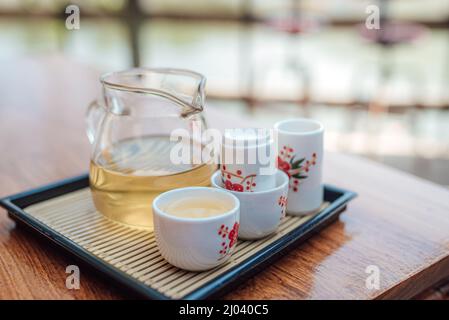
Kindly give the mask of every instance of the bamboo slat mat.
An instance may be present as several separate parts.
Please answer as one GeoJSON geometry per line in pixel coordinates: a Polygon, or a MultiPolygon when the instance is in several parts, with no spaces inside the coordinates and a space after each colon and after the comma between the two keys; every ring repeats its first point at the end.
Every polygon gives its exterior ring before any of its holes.
{"type": "MultiPolygon", "coordinates": [[[[80,246],[90,254],[163,294],[168,297],[176,299],[182,298],[241,263],[261,249],[269,245],[310,219],[312,215],[305,217],[294,217],[288,216],[284,218],[277,233],[260,240],[250,241],[239,240],[230,260],[226,263],[214,269],[203,272],[190,272],[176,268],[165,261],[158,251],[153,232],[130,227],[111,221],[96,210],[92,201],[89,187],[29,206],[25,211],[30,215],[80,246]]],[[[324,209],[329,203],[324,203],[320,211],[324,209]]]]}

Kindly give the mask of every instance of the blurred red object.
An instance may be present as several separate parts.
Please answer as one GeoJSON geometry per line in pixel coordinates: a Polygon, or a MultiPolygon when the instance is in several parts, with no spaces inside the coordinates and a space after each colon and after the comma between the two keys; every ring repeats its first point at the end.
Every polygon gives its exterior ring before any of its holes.
{"type": "Polygon", "coordinates": [[[388,22],[382,24],[380,29],[369,29],[363,24],[358,25],[358,29],[361,36],[365,39],[371,42],[374,42],[386,45],[393,45],[401,43],[409,43],[415,41],[426,33],[427,29],[423,26],[419,24],[414,23],[392,22],[388,22]]]}

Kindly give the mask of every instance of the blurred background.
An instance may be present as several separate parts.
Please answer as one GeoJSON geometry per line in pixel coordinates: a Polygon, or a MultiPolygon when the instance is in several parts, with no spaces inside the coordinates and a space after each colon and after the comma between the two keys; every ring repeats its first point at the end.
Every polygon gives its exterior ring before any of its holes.
{"type": "Polygon", "coordinates": [[[326,149],[362,155],[449,187],[449,0],[387,0],[379,1],[345,0],[131,0],[68,1],[50,0],[0,0],[0,70],[6,70],[9,61],[18,57],[63,56],[92,67],[101,72],[123,69],[135,66],[188,68],[202,73],[208,77],[208,108],[217,108],[232,113],[250,116],[265,124],[288,117],[312,117],[323,121],[327,128],[326,149]],[[80,7],[80,30],[67,30],[65,9],[71,3],[80,7]],[[365,26],[368,5],[378,5],[381,16],[381,30],[368,30],[365,26]]]}

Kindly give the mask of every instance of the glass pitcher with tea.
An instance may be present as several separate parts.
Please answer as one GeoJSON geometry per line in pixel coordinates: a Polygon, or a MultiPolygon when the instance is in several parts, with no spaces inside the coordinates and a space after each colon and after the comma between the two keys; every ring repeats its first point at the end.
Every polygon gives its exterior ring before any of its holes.
{"type": "Polygon", "coordinates": [[[205,97],[204,91],[205,79],[201,74],[185,70],[173,69],[149,69],[139,68],[126,71],[110,73],[101,77],[103,91],[102,98],[91,103],[87,111],[87,134],[92,146],[89,177],[93,201],[98,211],[112,220],[133,226],[152,229],[152,201],[158,194],[171,189],[189,186],[206,186],[217,166],[212,156],[207,162],[200,159],[193,159],[193,155],[204,154],[213,154],[215,150],[204,150],[212,145],[194,138],[202,135],[197,133],[206,130],[206,125],[202,114],[205,97]],[[189,161],[173,161],[173,148],[181,143],[186,144],[191,152],[188,156],[189,161]],[[183,133],[182,139],[173,140],[173,130],[183,133]]]}

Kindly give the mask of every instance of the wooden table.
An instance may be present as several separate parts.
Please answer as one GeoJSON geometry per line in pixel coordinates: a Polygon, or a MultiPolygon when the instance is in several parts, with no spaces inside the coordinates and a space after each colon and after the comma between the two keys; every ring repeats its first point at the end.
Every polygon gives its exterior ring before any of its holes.
{"type": "MultiPolygon", "coordinates": [[[[411,298],[449,275],[449,191],[442,187],[364,159],[340,154],[327,154],[325,162],[325,182],[353,190],[359,194],[339,220],[225,297],[231,299],[322,299],[334,299],[411,298]],[[380,290],[366,288],[366,267],[376,265],[380,272],[380,290]]],[[[84,131],[84,113],[87,103],[96,96],[98,73],[60,57],[15,61],[1,66],[0,83],[0,151],[2,156],[0,163],[0,197],[83,173],[88,169],[89,147],[84,131]]],[[[76,259],[25,229],[16,227],[2,209],[0,216],[0,299],[120,299],[134,296],[113,284],[85,265],[81,265],[81,289],[69,291],[65,286],[67,264],[80,264],[76,259]]],[[[237,125],[245,120],[211,111],[209,117],[213,126],[222,127],[230,123],[237,125]]]]}

